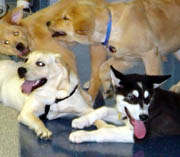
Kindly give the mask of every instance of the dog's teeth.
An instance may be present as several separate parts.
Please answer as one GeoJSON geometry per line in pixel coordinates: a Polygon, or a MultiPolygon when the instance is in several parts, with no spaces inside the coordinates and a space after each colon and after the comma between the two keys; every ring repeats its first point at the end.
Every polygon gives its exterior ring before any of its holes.
{"type": "Polygon", "coordinates": [[[34,86],[38,85],[40,81],[41,80],[37,80],[34,84],[34,86]]]}

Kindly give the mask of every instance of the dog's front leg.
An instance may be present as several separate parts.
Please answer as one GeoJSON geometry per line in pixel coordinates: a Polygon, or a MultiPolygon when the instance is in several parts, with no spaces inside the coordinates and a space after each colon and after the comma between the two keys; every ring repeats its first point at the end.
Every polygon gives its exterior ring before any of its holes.
{"type": "Polygon", "coordinates": [[[95,98],[96,97],[101,85],[101,82],[99,76],[99,69],[103,62],[104,63],[106,59],[106,51],[102,45],[94,45],[90,47],[90,51],[91,65],[91,71],[90,86],[88,92],[91,96],[93,101],[95,98]]]}
{"type": "Polygon", "coordinates": [[[160,53],[159,53],[157,48],[155,48],[145,54],[143,55],[142,59],[144,63],[146,72],[146,74],[151,75],[158,75],[162,74],[161,63],[161,57],[160,53]]]}
{"type": "Polygon", "coordinates": [[[18,117],[18,121],[27,126],[31,129],[35,131],[38,137],[39,136],[41,138],[49,139],[51,137],[52,133],[52,132],[47,129],[44,124],[35,114],[35,113],[38,108],[39,104],[34,103],[32,104],[27,102],[23,108],[23,109],[20,113],[18,117]]]}
{"type": "Polygon", "coordinates": [[[75,143],[92,142],[118,142],[129,143],[133,143],[134,141],[133,134],[133,130],[131,129],[127,126],[121,126],[123,127],[107,128],[103,128],[93,131],[76,131],[70,134],[69,139],[71,142],[75,143]]]}
{"type": "Polygon", "coordinates": [[[116,109],[107,107],[102,107],[100,108],[95,110],[79,118],[73,120],[72,123],[72,127],[82,129],[82,128],[90,126],[95,123],[95,125],[99,128],[103,127],[107,127],[107,125],[102,125],[102,122],[100,121],[96,121],[99,120],[105,120],[118,124],[116,123],[121,124],[123,124],[119,121],[118,116],[118,111],[117,113],[116,109]]]}
{"type": "Polygon", "coordinates": [[[123,72],[128,69],[134,65],[134,62],[126,61],[122,58],[117,58],[113,57],[111,58],[101,65],[99,73],[100,80],[101,79],[104,90],[104,96],[105,98],[113,96],[112,95],[112,91],[110,87],[111,87],[110,69],[110,67],[111,65],[118,70],[122,72],[123,72]]]}

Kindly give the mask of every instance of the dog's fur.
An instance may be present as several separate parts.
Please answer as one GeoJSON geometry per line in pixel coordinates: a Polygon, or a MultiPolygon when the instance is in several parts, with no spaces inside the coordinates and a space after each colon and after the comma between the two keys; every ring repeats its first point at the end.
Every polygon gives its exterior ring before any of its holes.
{"type": "MultiPolygon", "coordinates": [[[[47,21],[51,21],[63,7],[69,4],[72,0],[63,0],[58,2],[27,17],[22,20],[23,14],[23,8],[16,8],[9,12],[0,22],[0,52],[1,54],[21,56],[28,54],[31,51],[35,50],[55,52],[60,53],[65,62],[67,62],[72,70],[76,73],[77,71],[75,64],[76,64],[75,58],[73,53],[66,48],[67,46],[72,45],[65,42],[58,42],[54,40],[51,36],[51,34],[46,25],[47,21]]],[[[92,79],[91,80],[91,85],[88,92],[92,97],[93,101],[96,96],[100,85],[101,84],[98,75],[98,68],[94,68],[91,72],[92,79]]],[[[103,49],[100,45],[92,47],[94,53],[91,54],[92,64],[96,66],[93,67],[99,67],[105,59],[101,53],[102,51],[99,52],[99,49],[103,49]],[[94,58],[98,57],[98,60],[94,59],[94,58]],[[98,51],[98,53],[95,52],[98,51]]]]}
{"type": "Polygon", "coordinates": [[[120,120],[124,122],[124,126],[122,126],[111,128],[102,128],[95,131],[87,132],[89,131],[76,131],[70,135],[70,141],[77,143],[92,141],[101,142],[127,142],[129,143],[142,141],[146,138],[155,136],[174,135],[180,135],[180,95],[172,92],[163,90],[158,88],[161,84],[165,82],[171,75],[158,76],[138,75],[134,74],[124,75],[112,68],[111,72],[112,82],[115,91],[116,101],[116,108],[111,108],[103,107],[82,117],[75,119],[72,123],[75,128],[81,128],[92,125],[96,119],[108,119],[118,120],[118,113],[120,113],[119,121],[120,120]]]}
{"type": "Polygon", "coordinates": [[[79,85],[79,81],[77,75],[73,71],[69,69],[68,65],[64,63],[62,59],[60,54],[57,54],[48,52],[34,51],[28,56],[28,60],[24,63],[22,62],[18,63],[8,60],[0,61],[0,100],[4,105],[12,107],[21,112],[18,117],[18,121],[26,125],[30,128],[34,130],[39,137],[44,138],[50,138],[52,132],[47,129],[44,124],[38,117],[45,113],[45,106],[50,105],[49,111],[47,115],[47,119],[53,119],[70,114],[68,115],[75,115],[79,116],[88,112],[92,110],[91,105],[91,101],[90,97],[86,92],[81,89],[79,85]],[[36,83],[31,81],[41,80],[45,79],[45,81],[39,88],[36,83]],[[62,101],[55,103],[55,102],[56,99],[60,99],[62,101]],[[77,88],[72,94],[72,92],[78,84],[77,88]],[[37,88],[33,90],[34,86],[37,88]],[[32,85],[32,83],[36,85],[32,85]]]}
{"type": "Polygon", "coordinates": [[[112,57],[101,66],[99,74],[105,90],[106,92],[110,85],[109,73],[110,65],[113,65],[117,70],[123,71],[133,66],[136,60],[142,60],[145,66],[146,74],[153,75],[157,75],[161,73],[161,61],[163,56],[170,52],[176,52],[180,47],[180,0],[133,0],[129,2],[117,2],[109,3],[102,0],[75,0],[60,10],[56,17],[48,23],[49,28],[52,32],[54,36],[58,40],[83,43],[87,44],[100,43],[104,42],[106,34],[108,19],[109,21],[109,11],[111,12],[112,18],[112,27],[109,42],[107,47],[112,57]],[[114,53],[112,52],[114,47],[115,49],[114,53]]]}

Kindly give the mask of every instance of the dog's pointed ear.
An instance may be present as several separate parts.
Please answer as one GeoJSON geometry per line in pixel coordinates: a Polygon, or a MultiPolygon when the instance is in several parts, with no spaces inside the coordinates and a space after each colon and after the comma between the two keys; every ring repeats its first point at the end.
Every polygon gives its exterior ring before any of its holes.
{"type": "Polygon", "coordinates": [[[169,77],[170,79],[171,75],[157,75],[155,76],[148,76],[149,80],[149,81],[153,86],[153,88],[158,88],[159,87],[167,81],[169,77]]]}
{"type": "Polygon", "coordinates": [[[68,92],[68,91],[70,87],[70,68],[68,64],[63,61],[60,57],[61,56],[57,56],[55,59],[56,64],[57,64],[62,71],[61,70],[62,74],[62,80],[60,81],[58,87],[57,85],[57,90],[63,90],[68,92]]]}
{"type": "Polygon", "coordinates": [[[8,12],[6,16],[4,16],[2,20],[8,23],[12,24],[19,25],[23,17],[23,7],[18,7],[14,9],[13,10],[8,12]]]}
{"type": "Polygon", "coordinates": [[[119,87],[123,88],[122,87],[121,81],[124,79],[124,75],[120,72],[116,70],[112,65],[110,68],[110,74],[112,81],[113,86],[119,87]]]}

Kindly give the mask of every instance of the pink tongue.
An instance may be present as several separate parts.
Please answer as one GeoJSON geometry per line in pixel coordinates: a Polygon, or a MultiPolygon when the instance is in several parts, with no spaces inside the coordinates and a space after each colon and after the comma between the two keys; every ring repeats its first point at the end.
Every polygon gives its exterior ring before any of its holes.
{"type": "Polygon", "coordinates": [[[26,52],[27,54],[29,50],[27,49],[22,50],[24,51],[19,51],[19,55],[20,57],[26,55],[26,52]]]}
{"type": "Polygon", "coordinates": [[[36,81],[27,81],[27,80],[22,84],[21,89],[22,87],[22,92],[26,94],[30,94],[32,90],[33,86],[34,85],[36,81]]]}
{"type": "Polygon", "coordinates": [[[137,138],[140,139],[144,138],[146,134],[146,128],[143,122],[141,121],[134,120],[132,123],[133,123],[134,127],[134,133],[137,138]]]}

